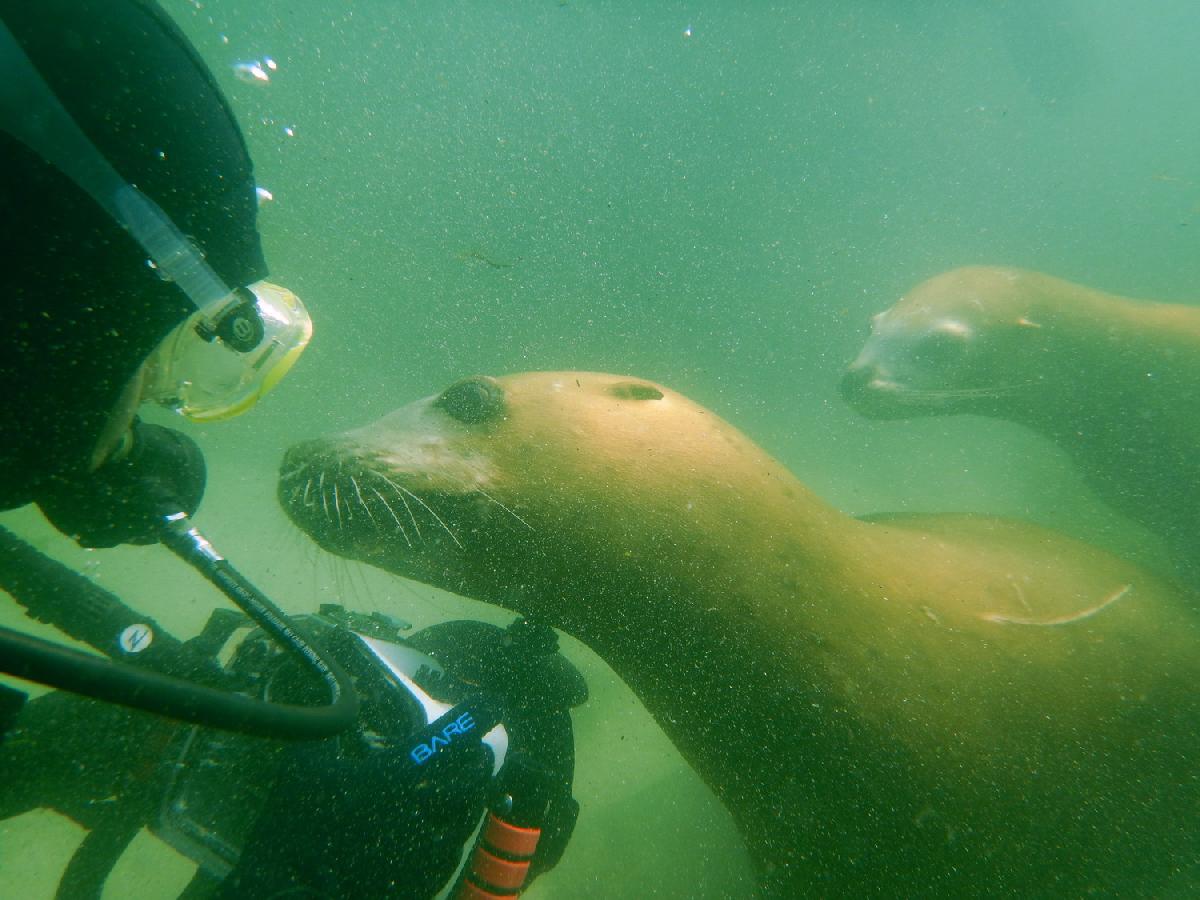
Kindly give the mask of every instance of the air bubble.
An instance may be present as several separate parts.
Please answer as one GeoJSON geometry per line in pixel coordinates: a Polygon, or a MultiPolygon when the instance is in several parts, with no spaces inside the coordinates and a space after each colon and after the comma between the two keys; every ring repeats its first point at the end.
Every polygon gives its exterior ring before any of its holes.
{"type": "Polygon", "coordinates": [[[241,81],[247,83],[266,83],[270,81],[270,76],[259,61],[237,62],[232,67],[235,76],[241,81]]]}

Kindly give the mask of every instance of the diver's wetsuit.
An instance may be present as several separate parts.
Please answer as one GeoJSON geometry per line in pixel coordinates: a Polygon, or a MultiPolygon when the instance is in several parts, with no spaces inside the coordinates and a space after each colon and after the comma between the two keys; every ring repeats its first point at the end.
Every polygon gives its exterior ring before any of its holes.
{"type": "MultiPolygon", "coordinates": [[[[186,296],[147,267],[145,252],[87,193],[5,130],[0,124],[0,244],[5,250],[0,283],[0,511],[35,501],[38,484],[56,473],[74,473],[85,467],[98,437],[124,386],[158,342],[193,310],[186,296]]],[[[154,3],[131,0],[0,0],[0,17],[68,111],[122,177],[156,200],[183,232],[199,243],[209,264],[228,284],[242,285],[264,278],[267,272],[257,230],[253,168],[240,131],[211,74],[175,24],[154,3]]]]}

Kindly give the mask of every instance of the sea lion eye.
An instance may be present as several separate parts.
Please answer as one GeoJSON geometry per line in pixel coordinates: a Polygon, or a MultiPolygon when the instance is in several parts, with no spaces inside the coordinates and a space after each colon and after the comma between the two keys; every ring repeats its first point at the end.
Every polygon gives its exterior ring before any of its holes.
{"type": "Polygon", "coordinates": [[[478,424],[497,417],[501,414],[504,408],[504,391],[494,379],[483,376],[477,376],[460,381],[446,389],[434,402],[434,406],[440,408],[453,418],[465,424],[478,424]]]}

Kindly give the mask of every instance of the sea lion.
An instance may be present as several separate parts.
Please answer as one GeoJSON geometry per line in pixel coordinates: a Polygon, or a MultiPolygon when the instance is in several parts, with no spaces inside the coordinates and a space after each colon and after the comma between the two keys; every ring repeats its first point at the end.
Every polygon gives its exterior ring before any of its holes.
{"type": "Polygon", "coordinates": [[[1097,495],[1115,509],[1161,536],[1180,564],[1180,574],[1200,584],[1200,307],[1135,300],[1108,294],[1035,272],[991,266],[953,269],[917,285],[888,310],[874,317],[870,337],[842,380],[842,395],[856,410],[875,419],[937,414],[971,413],[1011,420],[1036,430],[1066,450],[1097,495]]]}
{"type": "Polygon", "coordinates": [[[733,426],[678,393],[639,378],[559,371],[463,380],[359,430],[295,446],[282,462],[278,493],[287,514],[326,550],[536,617],[583,639],[623,678],[736,819],[770,896],[1138,893],[1195,857],[1200,751],[1197,624],[1168,586],[1127,562],[1033,525],[970,515],[910,516],[886,523],[858,521],[828,506],[733,426]]]}

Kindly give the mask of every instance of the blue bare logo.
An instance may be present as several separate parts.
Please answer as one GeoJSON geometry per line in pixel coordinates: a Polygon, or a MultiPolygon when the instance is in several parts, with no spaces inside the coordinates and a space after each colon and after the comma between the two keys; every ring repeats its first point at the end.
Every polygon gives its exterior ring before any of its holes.
{"type": "Polygon", "coordinates": [[[464,735],[474,729],[476,724],[470,712],[465,712],[450,722],[430,739],[428,743],[422,742],[416,744],[410,752],[410,756],[419,766],[431,758],[440,750],[449,746],[455,737],[464,735]]]}

